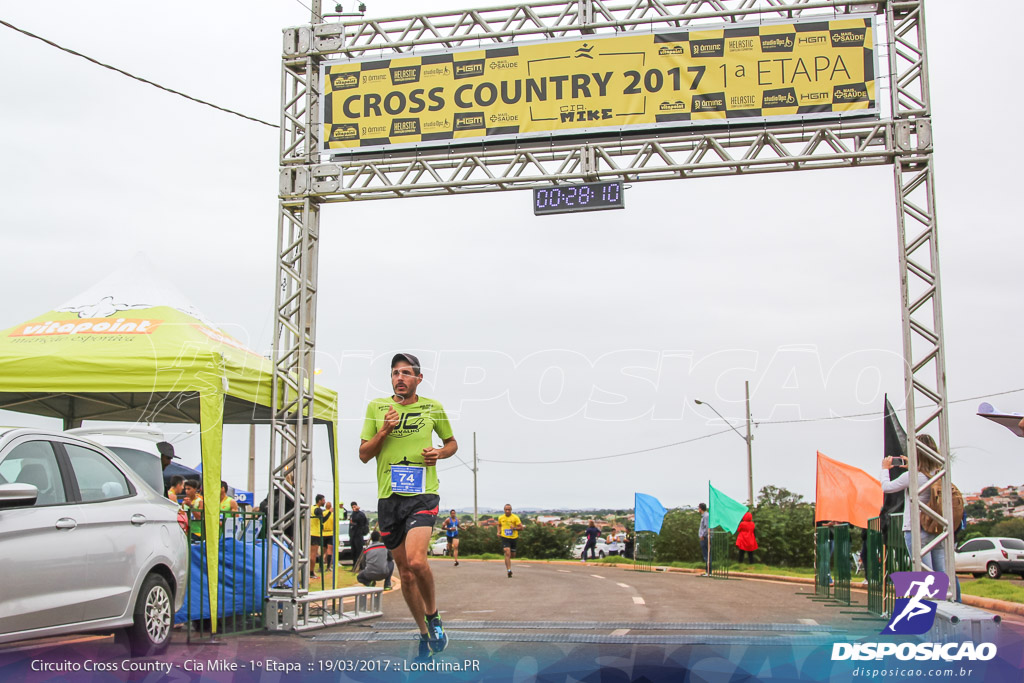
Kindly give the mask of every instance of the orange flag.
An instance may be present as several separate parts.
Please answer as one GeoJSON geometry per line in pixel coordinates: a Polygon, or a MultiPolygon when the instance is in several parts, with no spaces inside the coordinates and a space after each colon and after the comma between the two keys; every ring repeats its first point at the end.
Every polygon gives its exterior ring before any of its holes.
{"type": "Polygon", "coordinates": [[[816,499],[815,522],[829,520],[849,523],[854,526],[867,528],[869,518],[878,516],[883,502],[883,495],[880,481],[860,469],[830,458],[817,451],[816,499]]]}

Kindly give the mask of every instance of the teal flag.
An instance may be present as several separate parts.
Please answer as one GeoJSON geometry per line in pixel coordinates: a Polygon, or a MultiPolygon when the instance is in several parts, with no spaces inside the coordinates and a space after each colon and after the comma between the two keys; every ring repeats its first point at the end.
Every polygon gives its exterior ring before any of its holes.
{"type": "Polygon", "coordinates": [[[711,528],[719,527],[734,534],[742,518],[748,511],[748,507],[717,490],[709,484],[709,524],[711,528]]]}
{"type": "Polygon", "coordinates": [[[645,531],[652,531],[656,533],[660,533],[666,510],[656,498],[647,494],[635,493],[635,514],[634,527],[636,532],[645,531]]]}

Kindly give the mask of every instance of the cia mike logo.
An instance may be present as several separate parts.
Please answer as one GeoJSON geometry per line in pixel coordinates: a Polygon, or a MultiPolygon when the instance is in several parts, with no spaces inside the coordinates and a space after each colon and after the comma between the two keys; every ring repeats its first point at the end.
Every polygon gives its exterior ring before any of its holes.
{"type": "Polygon", "coordinates": [[[922,571],[920,572],[896,572],[890,575],[893,581],[897,597],[890,621],[881,633],[888,634],[920,635],[929,631],[934,623],[936,611],[936,600],[945,600],[949,584],[948,576],[943,573],[922,571]]]}

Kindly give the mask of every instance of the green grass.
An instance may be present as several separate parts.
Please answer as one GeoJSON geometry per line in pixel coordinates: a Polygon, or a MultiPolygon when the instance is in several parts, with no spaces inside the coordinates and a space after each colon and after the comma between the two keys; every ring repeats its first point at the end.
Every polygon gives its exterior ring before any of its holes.
{"type": "Polygon", "coordinates": [[[985,578],[972,581],[961,581],[961,592],[968,595],[1003,600],[1018,603],[1024,603],[1024,587],[1017,586],[1008,581],[994,580],[985,578]]]}

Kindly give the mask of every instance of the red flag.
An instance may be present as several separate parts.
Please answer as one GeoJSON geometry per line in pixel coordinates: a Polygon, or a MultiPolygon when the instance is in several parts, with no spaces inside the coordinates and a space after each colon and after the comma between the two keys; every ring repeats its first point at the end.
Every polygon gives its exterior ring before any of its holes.
{"type": "Polygon", "coordinates": [[[880,481],[860,469],[830,458],[818,451],[817,459],[815,522],[829,520],[849,523],[855,526],[866,528],[868,519],[877,516],[883,501],[883,495],[880,481]]]}

